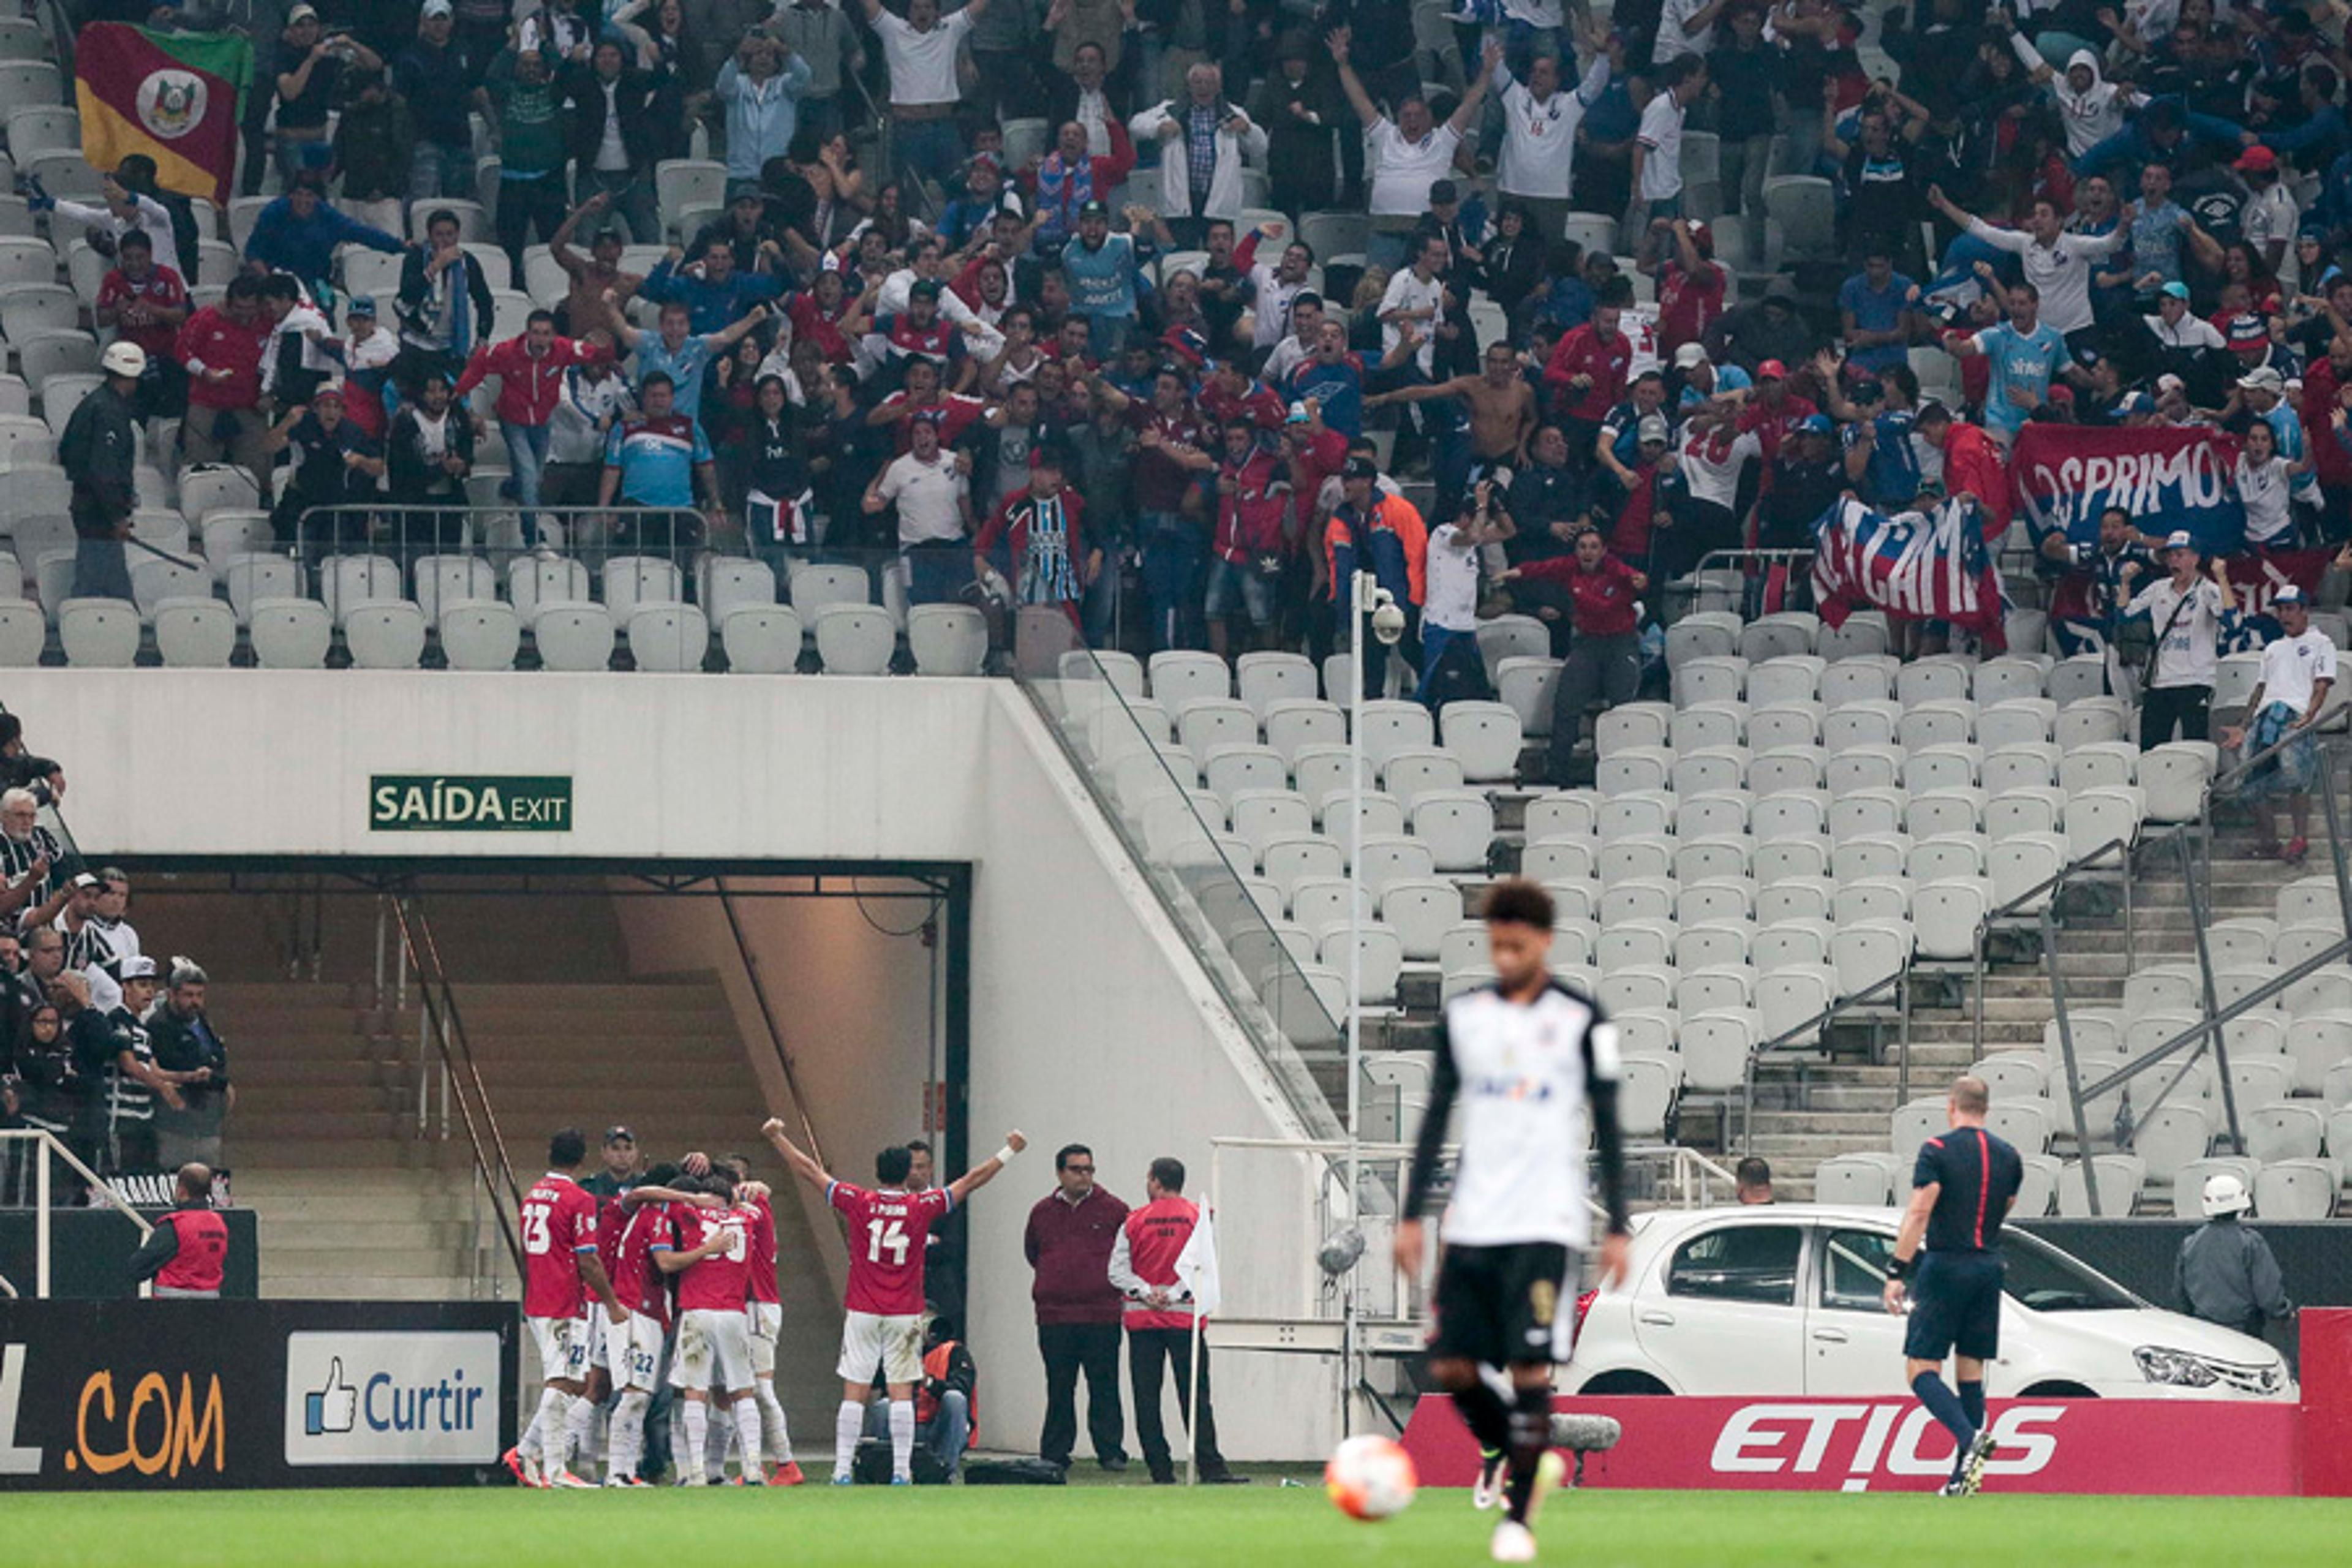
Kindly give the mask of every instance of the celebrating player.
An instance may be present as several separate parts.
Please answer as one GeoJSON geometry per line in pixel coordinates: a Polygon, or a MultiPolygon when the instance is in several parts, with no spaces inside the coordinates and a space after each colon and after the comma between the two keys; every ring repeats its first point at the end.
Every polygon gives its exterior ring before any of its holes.
{"type": "Polygon", "coordinates": [[[1913,1197],[1899,1229],[1883,1297],[1890,1313],[1905,1310],[1906,1279],[1914,1279],[1905,1345],[1906,1380],[1924,1406],[1954,1435],[1958,1447],[1953,1472],[1941,1495],[1969,1496],[1978,1490],[1994,1444],[1985,1418],[1984,1364],[1998,1356],[2003,1271],[2000,1248],[2000,1228],[2021,1184],[2022,1159],[2012,1146],[1986,1130],[1989,1086],[1975,1076],[1961,1076],[1952,1086],[1946,1107],[1950,1131],[1922,1143],[1915,1164],[1913,1197]],[[1940,1377],[1944,1357],[1957,1349],[1958,1393],[1940,1377]]]}
{"type": "Polygon", "coordinates": [[[790,1141],[781,1120],[771,1118],[761,1131],[802,1179],[824,1190],[827,1204],[847,1219],[850,1265],[839,1373],[845,1392],[837,1415],[834,1485],[850,1485],[856,1445],[863,1427],[866,1398],[878,1369],[887,1387],[894,1485],[910,1485],[915,1427],[914,1386],[922,1378],[921,1344],[925,1251],[929,1230],[1025,1148],[1025,1136],[1013,1131],[998,1152],[941,1190],[907,1191],[912,1156],[903,1145],[883,1149],[876,1157],[877,1191],[838,1181],[790,1141]]]}
{"type": "Polygon", "coordinates": [[[1628,1226],[1616,1106],[1619,1053],[1616,1032],[1594,1000],[1554,980],[1546,964],[1555,914],[1551,898],[1535,882],[1507,878],[1491,889],[1484,910],[1496,982],[1457,996],[1443,1009],[1430,1101],[1422,1126],[1393,1254],[1400,1270],[1417,1277],[1424,1248],[1422,1221],[1454,1103],[1465,1100],[1459,1163],[1444,1221],[1444,1249],[1434,1294],[1429,1373],[1450,1394],[1485,1456],[1475,1502],[1492,1508],[1506,1469],[1507,1513],[1492,1538],[1496,1562],[1532,1562],[1537,1551],[1532,1527],[1545,1494],[1558,1484],[1564,1465],[1549,1445],[1552,1365],[1567,1357],[1577,1280],[1575,1251],[1590,1240],[1583,1160],[1588,1119],[1597,1144],[1609,1231],[1600,1246],[1603,1285],[1621,1282],[1626,1271],[1628,1226]],[[1509,1406],[1481,1374],[1481,1364],[1507,1368],[1516,1400],[1509,1406]]]}
{"type": "Polygon", "coordinates": [[[586,1158],[586,1140],[579,1130],[566,1127],[551,1139],[548,1173],[528,1192],[519,1212],[526,1265],[524,1315],[537,1345],[547,1384],[537,1414],[519,1443],[502,1458],[520,1483],[529,1487],[585,1488],[592,1484],[573,1475],[562,1458],[572,1403],[584,1393],[588,1324],[583,1311],[588,1294],[603,1303],[610,1323],[624,1323],[627,1317],[597,1254],[596,1199],[580,1187],[575,1175],[586,1158]],[[558,1459],[551,1474],[542,1465],[545,1444],[558,1445],[558,1459]]]}
{"type": "Polygon", "coordinates": [[[636,1474],[644,1453],[645,1422],[656,1388],[664,1344],[671,1326],[670,1299],[665,1274],[653,1260],[655,1254],[677,1248],[679,1206],[718,1208],[725,1201],[711,1194],[685,1191],[677,1166],[662,1164],[648,1173],[646,1183],[625,1192],[616,1201],[618,1219],[606,1258],[614,1292],[629,1312],[625,1323],[604,1325],[604,1363],[618,1397],[611,1415],[604,1486],[625,1488],[646,1485],[636,1474]]]}
{"type": "MultiPolygon", "coordinates": [[[[737,1194],[751,1219],[747,1232],[750,1247],[747,1310],[753,1394],[759,1409],[766,1444],[758,1457],[747,1450],[743,1457],[743,1470],[748,1476],[761,1458],[772,1466],[767,1477],[770,1485],[798,1486],[806,1479],[793,1457],[785,1415],[773,1385],[782,1312],[777,1283],[777,1246],[773,1211],[769,1194],[761,1184],[747,1183],[737,1194]]],[[[737,1157],[732,1162],[742,1169],[749,1163],[737,1157]]]]}
{"type": "Polygon", "coordinates": [[[743,1455],[742,1484],[765,1484],[757,1458],[761,1447],[760,1413],[753,1395],[747,1306],[751,1226],[756,1220],[739,1195],[737,1171],[715,1162],[703,1183],[727,1202],[722,1209],[685,1215],[681,1224],[698,1226],[698,1238],[691,1245],[655,1253],[654,1263],[663,1273],[679,1275],[677,1341],[671,1371],[671,1385],[682,1394],[686,1451],[676,1461],[678,1485],[705,1485],[709,1398],[713,1389],[730,1408],[743,1455]]]}

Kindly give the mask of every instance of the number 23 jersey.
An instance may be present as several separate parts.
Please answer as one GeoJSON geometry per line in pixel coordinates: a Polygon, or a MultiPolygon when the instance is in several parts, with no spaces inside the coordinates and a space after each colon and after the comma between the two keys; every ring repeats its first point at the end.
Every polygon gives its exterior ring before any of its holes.
{"type": "Polygon", "coordinates": [[[942,1187],[913,1193],[897,1190],[869,1191],[838,1180],[827,1189],[827,1203],[846,1218],[850,1266],[845,1306],[847,1310],[882,1316],[919,1316],[924,1307],[924,1259],[929,1233],[954,1207],[951,1194],[942,1187]]]}

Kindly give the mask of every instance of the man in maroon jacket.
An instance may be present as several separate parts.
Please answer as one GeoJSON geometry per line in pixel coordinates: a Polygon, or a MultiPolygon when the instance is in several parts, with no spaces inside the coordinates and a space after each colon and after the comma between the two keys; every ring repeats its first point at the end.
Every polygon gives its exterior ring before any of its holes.
{"type": "Polygon", "coordinates": [[[1032,1207],[1024,1236],[1024,1252],[1035,1274],[1033,1285],[1039,1347],[1047,1372],[1046,1413],[1039,1442],[1040,1458],[1067,1469],[1076,1436],[1076,1384],[1082,1370],[1087,1384],[1087,1432],[1102,1469],[1123,1471],[1129,1463],[1124,1447],[1125,1421],[1118,1382],[1122,1300],[1108,1280],[1108,1260],[1129,1211],[1129,1205],[1095,1183],[1095,1156],[1086,1145],[1072,1143],[1056,1152],[1058,1187],[1032,1207]]]}
{"type": "Polygon", "coordinates": [[[226,1222],[212,1205],[213,1172],[204,1164],[193,1163],[179,1168],[176,1182],[176,1207],[161,1217],[133,1259],[132,1272],[138,1281],[152,1280],[155,1298],[219,1298],[225,1275],[227,1236],[226,1222]]]}

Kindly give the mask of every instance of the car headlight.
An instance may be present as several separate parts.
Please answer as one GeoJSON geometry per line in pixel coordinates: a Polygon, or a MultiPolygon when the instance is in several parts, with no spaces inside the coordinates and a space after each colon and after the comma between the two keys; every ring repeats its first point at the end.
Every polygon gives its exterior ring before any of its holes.
{"type": "Polygon", "coordinates": [[[2204,1358],[2182,1352],[2158,1347],[2139,1347],[2134,1352],[2135,1359],[2144,1377],[2150,1383],[2197,1387],[2211,1386],[2221,1380],[2212,1364],[2204,1358]]]}
{"type": "Polygon", "coordinates": [[[2275,1361],[2258,1364],[2230,1362],[2168,1348],[2149,1346],[2136,1349],[2133,1355],[2144,1377],[2152,1384],[2200,1388],[2224,1384],[2240,1392],[2265,1395],[2276,1394],[2285,1386],[2284,1364],[2275,1361]]]}

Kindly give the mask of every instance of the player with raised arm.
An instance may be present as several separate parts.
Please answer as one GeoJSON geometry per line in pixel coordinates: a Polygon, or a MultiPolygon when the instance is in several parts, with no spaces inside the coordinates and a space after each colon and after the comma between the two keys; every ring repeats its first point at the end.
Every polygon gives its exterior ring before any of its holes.
{"type": "MultiPolygon", "coordinates": [[[[745,1484],[765,1484],[758,1462],[761,1416],[753,1395],[747,1306],[751,1226],[756,1222],[739,1188],[739,1173],[724,1163],[713,1163],[703,1184],[723,1200],[725,1207],[682,1215],[682,1245],[653,1255],[654,1265],[664,1273],[679,1276],[677,1340],[670,1373],[671,1385],[682,1394],[686,1450],[677,1460],[677,1485],[705,1485],[709,1441],[709,1405],[713,1390],[730,1409],[745,1461],[741,1477],[745,1484]]],[[[758,1197],[766,1191],[753,1183],[758,1197]]]]}
{"type": "Polygon", "coordinates": [[[909,1193],[910,1152],[901,1145],[883,1149],[876,1157],[877,1189],[869,1191],[835,1179],[817,1161],[790,1142],[782,1121],[771,1117],[761,1131],[798,1177],[824,1191],[827,1204],[846,1218],[850,1262],[839,1373],[845,1393],[837,1415],[834,1486],[849,1485],[856,1446],[863,1428],[866,1396],[878,1369],[887,1386],[894,1485],[910,1485],[915,1427],[914,1387],[922,1378],[921,1346],[925,1251],[930,1228],[992,1178],[1026,1146],[1025,1137],[1015,1130],[998,1152],[944,1187],[909,1193]]]}
{"type": "Polygon", "coordinates": [[[519,1211],[525,1263],[524,1316],[536,1343],[546,1382],[539,1411],[518,1444],[502,1458],[520,1483],[528,1487],[586,1488],[592,1484],[572,1474],[562,1458],[572,1403],[583,1394],[587,1358],[586,1298],[593,1295],[614,1324],[626,1321],[626,1315],[597,1253],[597,1199],[582,1188],[575,1177],[587,1156],[587,1141],[578,1129],[565,1128],[550,1139],[549,1170],[526,1194],[519,1211]],[[558,1445],[558,1459],[551,1474],[543,1465],[546,1444],[558,1445]]]}
{"type": "Polygon", "coordinates": [[[1475,1501],[1482,1509],[1507,1502],[1491,1545],[1496,1562],[1533,1561],[1535,1516],[1564,1468],[1549,1440],[1552,1369],[1569,1354],[1579,1250],[1591,1240],[1584,1155],[1591,1128],[1609,1225],[1599,1254],[1603,1288],[1623,1281],[1629,1237],[1616,1104],[1620,1064],[1617,1034],[1596,1001],[1554,978],[1547,965],[1555,914],[1551,899],[1538,884],[1514,877],[1496,883],[1484,906],[1496,981],[1448,1002],[1441,1016],[1431,1097],[1419,1134],[1403,1216],[1393,1237],[1396,1265],[1417,1278],[1425,1250],[1423,1221],[1455,1100],[1464,1109],[1460,1153],[1444,1223],[1444,1251],[1433,1299],[1429,1373],[1450,1394],[1485,1456],[1475,1501]],[[1515,1399],[1507,1406],[1481,1367],[1507,1367],[1515,1399]]]}

